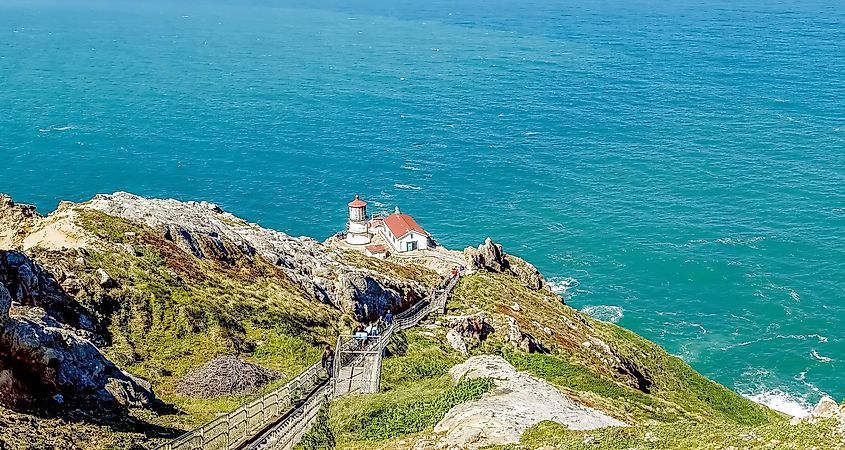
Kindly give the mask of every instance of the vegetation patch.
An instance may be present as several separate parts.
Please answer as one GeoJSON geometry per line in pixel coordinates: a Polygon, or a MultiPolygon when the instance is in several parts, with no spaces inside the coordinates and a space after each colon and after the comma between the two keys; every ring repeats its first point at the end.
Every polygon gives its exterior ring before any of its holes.
{"type": "Polygon", "coordinates": [[[367,256],[358,251],[350,250],[345,250],[342,255],[344,262],[353,266],[378,272],[392,277],[408,279],[416,281],[428,287],[434,287],[441,281],[441,277],[435,272],[422,266],[415,264],[399,264],[384,260],[367,256]]]}
{"type": "Polygon", "coordinates": [[[336,440],[333,432],[329,424],[329,405],[327,403],[322,406],[314,420],[314,422],[308,432],[302,438],[298,444],[294,448],[294,450],[334,450],[336,446],[336,440]]]}
{"type": "Polygon", "coordinates": [[[380,441],[415,433],[433,428],[453,406],[469,401],[476,400],[494,386],[493,380],[486,378],[464,380],[453,386],[448,386],[448,381],[442,380],[438,383],[428,383],[428,392],[418,390],[412,398],[401,398],[388,394],[379,398],[367,399],[359,398],[358,405],[346,405],[353,408],[343,424],[345,434],[353,436],[356,440],[371,441],[380,441]]]}
{"type": "Polygon", "coordinates": [[[236,395],[210,399],[194,399],[178,394],[176,388],[179,381],[188,371],[221,356],[237,356],[285,374],[283,378],[269,384],[261,392],[274,388],[319,359],[322,344],[334,342],[339,311],[311,299],[281,270],[259,257],[249,257],[236,249],[229,249],[227,258],[197,258],[166,239],[156,230],[96,211],[80,209],[80,224],[88,231],[101,239],[96,246],[85,253],[83,267],[75,267],[75,273],[94,291],[84,299],[85,305],[105,327],[109,345],[104,350],[109,357],[124,369],[153,383],[157,395],[178,410],[177,414],[149,417],[152,422],[186,429],[194,427],[249,400],[250,396],[236,395]],[[116,283],[100,288],[97,269],[105,270],[116,283]]]}
{"type": "Polygon", "coordinates": [[[727,423],[700,423],[688,421],[679,421],[671,423],[654,423],[644,426],[625,428],[610,428],[588,431],[573,431],[555,422],[541,422],[525,432],[521,439],[522,448],[536,448],[544,446],[553,446],[557,448],[592,450],[613,450],[635,448],[643,450],[673,449],[723,449],[727,448],[748,449],[807,449],[814,448],[818,450],[838,448],[845,443],[830,421],[816,424],[803,423],[792,427],[784,420],[753,427],[727,423]]]}

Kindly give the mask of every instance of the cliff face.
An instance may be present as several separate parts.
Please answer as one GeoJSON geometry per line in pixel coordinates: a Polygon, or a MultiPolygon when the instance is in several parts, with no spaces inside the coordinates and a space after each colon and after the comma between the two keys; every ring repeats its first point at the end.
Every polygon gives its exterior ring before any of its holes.
{"type": "Polygon", "coordinates": [[[0,404],[16,409],[33,410],[55,408],[84,404],[99,403],[105,407],[125,406],[140,407],[152,405],[154,396],[150,385],[121,370],[105,357],[94,344],[103,340],[96,332],[96,325],[78,304],[62,292],[55,280],[39,266],[19,252],[0,251],[0,375],[0,404]]]}

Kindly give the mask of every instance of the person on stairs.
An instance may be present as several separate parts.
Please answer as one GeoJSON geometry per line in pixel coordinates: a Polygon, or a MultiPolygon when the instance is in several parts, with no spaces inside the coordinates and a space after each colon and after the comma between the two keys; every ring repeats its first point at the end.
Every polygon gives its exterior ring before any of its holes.
{"type": "Polygon", "coordinates": [[[334,351],[330,345],[326,345],[326,346],[321,359],[321,365],[326,371],[330,379],[333,375],[334,351]]]}

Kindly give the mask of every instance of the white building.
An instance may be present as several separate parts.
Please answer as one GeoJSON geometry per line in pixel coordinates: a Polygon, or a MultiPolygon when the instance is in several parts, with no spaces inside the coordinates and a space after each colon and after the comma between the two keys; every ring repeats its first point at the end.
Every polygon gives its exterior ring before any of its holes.
{"type": "Polygon", "coordinates": [[[383,219],[383,224],[374,226],[375,229],[382,234],[385,240],[395,252],[399,253],[417,250],[422,250],[430,248],[430,234],[421,227],[411,216],[401,213],[398,206],[394,213],[388,216],[383,219]]]}
{"type": "Polygon", "coordinates": [[[348,204],[349,217],[346,235],[346,242],[352,245],[367,245],[371,244],[375,235],[381,235],[387,246],[379,245],[371,245],[367,247],[365,253],[369,256],[381,258],[387,257],[388,251],[399,253],[417,250],[425,250],[433,247],[430,238],[430,234],[421,227],[411,216],[401,213],[398,206],[393,214],[383,217],[368,218],[366,209],[368,204],[357,195],[354,200],[348,204]]]}
{"type": "Polygon", "coordinates": [[[348,204],[349,216],[346,238],[347,243],[354,245],[365,245],[371,243],[371,237],[368,224],[368,219],[366,209],[367,203],[361,199],[357,194],[355,199],[348,204]]]}

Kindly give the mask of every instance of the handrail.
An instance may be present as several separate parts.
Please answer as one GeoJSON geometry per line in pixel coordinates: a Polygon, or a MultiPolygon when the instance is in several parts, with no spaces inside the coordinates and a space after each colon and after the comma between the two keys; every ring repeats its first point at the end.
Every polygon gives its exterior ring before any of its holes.
{"type": "MultiPolygon", "coordinates": [[[[266,448],[288,449],[298,441],[307,429],[323,402],[334,395],[335,384],[326,380],[321,380],[321,362],[316,362],[284,385],[199,427],[155,448],[155,450],[252,450],[266,448]],[[258,439],[242,449],[243,443],[269,427],[273,427],[258,439]],[[303,392],[308,392],[319,386],[301,405],[293,408],[303,392]]],[[[459,277],[451,277],[446,279],[427,297],[396,316],[391,324],[381,334],[375,342],[368,342],[360,354],[356,354],[347,361],[341,361],[337,357],[332,369],[332,379],[336,382],[341,367],[357,364],[364,357],[363,353],[374,353],[377,358],[373,365],[374,371],[373,389],[378,389],[381,369],[381,357],[394,332],[415,326],[426,316],[435,311],[444,309],[449,294],[456,284],[459,277]]],[[[341,355],[343,350],[347,352],[360,343],[353,337],[339,336],[335,355],[341,355]]]]}
{"type": "Polygon", "coordinates": [[[230,450],[236,448],[239,444],[279,418],[292,407],[305,388],[309,391],[311,387],[318,385],[320,380],[321,364],[317,362],[289,381],[282,386],[256,399],[210,421],[202,426],[156,448],[156,450],[230,450]]]}

